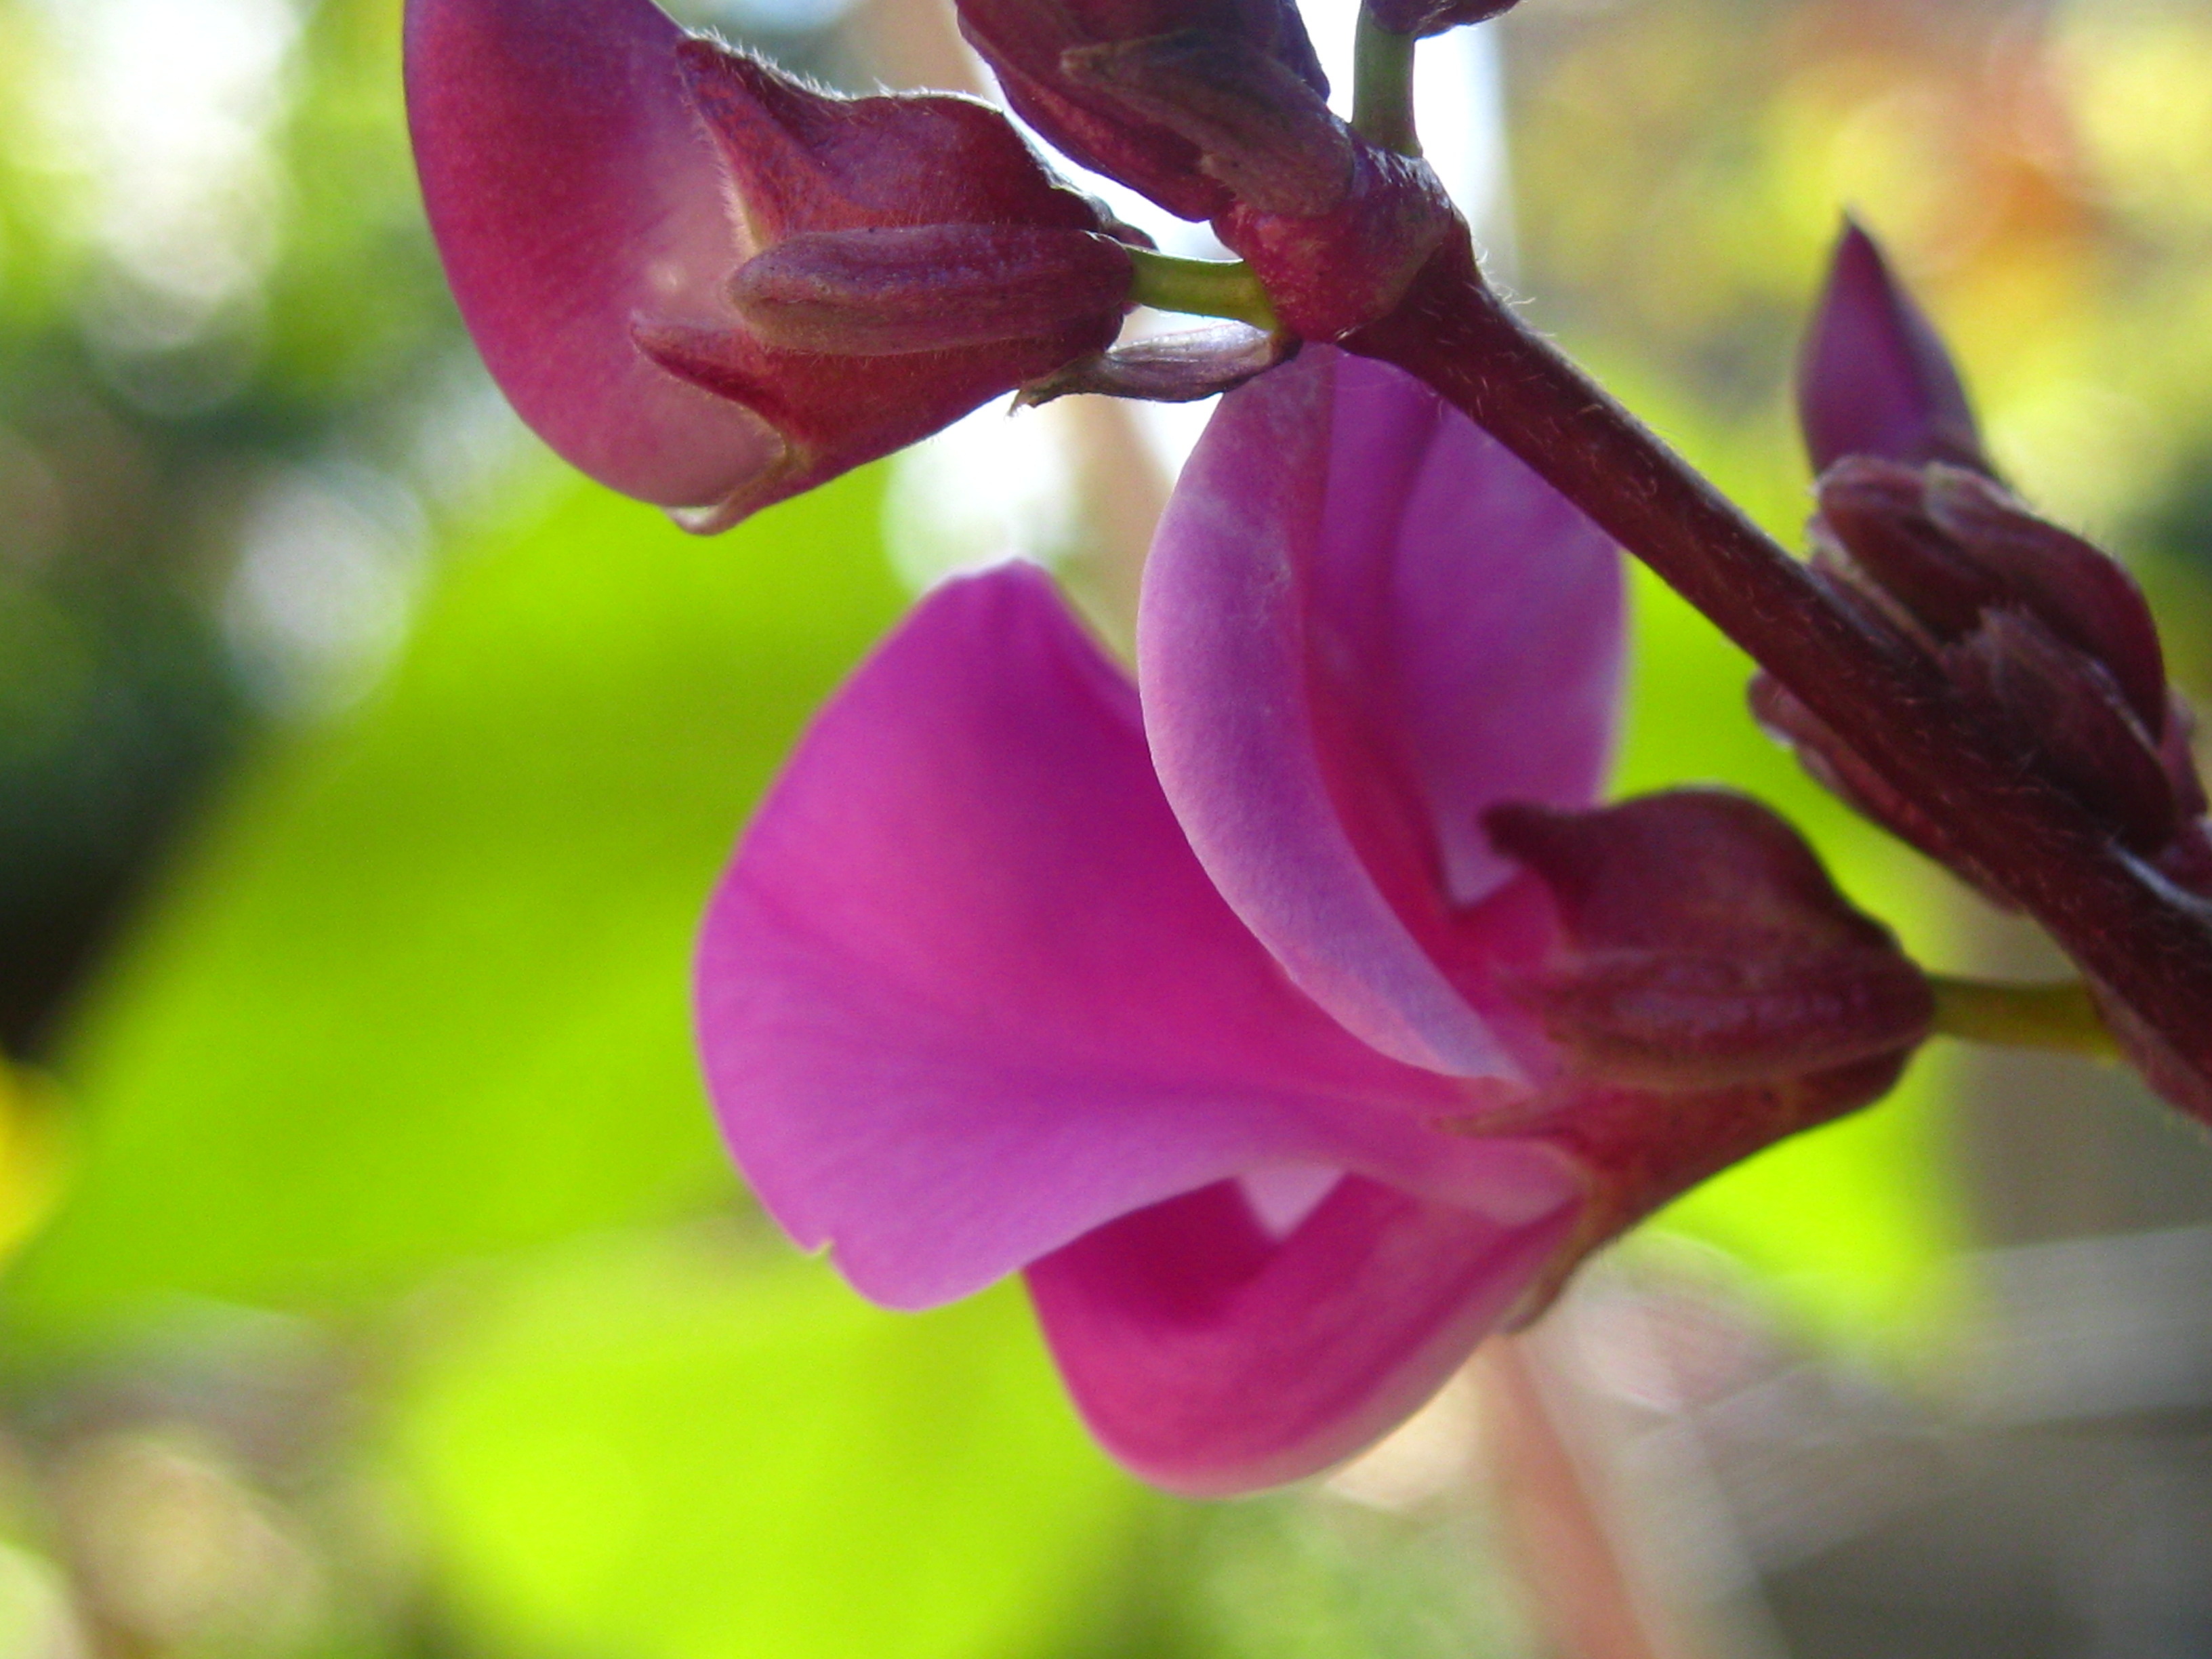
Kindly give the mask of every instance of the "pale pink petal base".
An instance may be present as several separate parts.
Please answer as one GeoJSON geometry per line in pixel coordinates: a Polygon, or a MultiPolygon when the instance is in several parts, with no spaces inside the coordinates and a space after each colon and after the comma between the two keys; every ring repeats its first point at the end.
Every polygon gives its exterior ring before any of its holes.
{"type": "Polygon", "coordinates": [[[1216,1185],[1123,1218],[1034,1264],[1027,1275],[1034,1302],[1071,1392],[1091,1430],[1121,1462],[1154,1483],[1195,1496],[1226,1495],[1298,1479],[1348,1456],[1417,1408],[1507,1315],[1576,1223],[1573,1208],[1516,1227],[1355,1177],[1345,1180],[1285,1241],[1274,1243],[1234,1185],[1216,1185]]]}
{"type": "Polygon", "coordinates": [[[648,0],[410,0],[406,10],[405,62],[410,123],[425,202],[457,301],[491,373],[526,421],[572,465],[617,489],[667,507],[710,507],[781,457],[783,443],[759,418],[668,374],[636,349],[632,330],[639,319],[727,328],[733,320],[719,289],[744,256],[726,211],[720,166],[686,100],[675,51],[684,34],[648,0]]]}
{"type": "Polygon", "coordinates": [[[1546,1147],[1437,1133],[1433,1120],[1471,1109],[1470,1086],[1389,1061],[1352,1038],[1297,992],[1215,892],[1187,845],[1150,769],[1132,686],[1074,624],[1042,572],[1009,566],[933,593],[819,717],[758,816],[712,906],[701,945],[697,1019],[710,1088],[732,1149],[767,1206],[801,1243],[829,1246],[858,1289],[892,1306],[922,1306],[969,1292],[1125,1213],[1246,1172],[1299,1164],[1341,1169],[1479,1213],[1492,1229],[1548,1218],[1579,1196],[1578,1179],[1546,1147]]]}
{"type": "Polygon", "coordinates": [[[1481,836],[1480,812],[1503,798],[1585,805],[1602,779],[1620,682],[1624,619],[1618,554],[1595,528],[1496,443],[1401,371],[1320,347],[1228,396],[1185,471],[1148,564],[1138,641],[1146,728],[1160,779],[1194,848],[1225,899],[1307,993],[1364,1042],[1407,1063],[1457,1076],[1515,1081],[1522,1076],[1502,1008],[1471,1004],[1465,958],[1485,949],[1483,919],[1451,912],[1495,890],[1509,872],[1481,836]]]}

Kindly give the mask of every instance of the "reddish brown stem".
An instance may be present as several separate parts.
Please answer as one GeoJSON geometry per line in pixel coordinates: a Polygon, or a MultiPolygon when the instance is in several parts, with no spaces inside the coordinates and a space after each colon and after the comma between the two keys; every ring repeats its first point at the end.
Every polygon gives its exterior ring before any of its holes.
{"type": "Polygon", "coordinates": [[[1397,312],[1343,343],[1415,373],[1481,424],[1665,580],[1808,706],[1895,788],[1940,821],[1966,852],[2157,1035],[2202,1085],[2212,1079],[2212,909],[2123,852],[2076,802],[2022,772],[1964,708],[1932,663],[1869,631],[1831,599],[1802,565],[1552,345],[1527,328],[1484,283],[1462,242],[1438,252],[1397,312]]]}

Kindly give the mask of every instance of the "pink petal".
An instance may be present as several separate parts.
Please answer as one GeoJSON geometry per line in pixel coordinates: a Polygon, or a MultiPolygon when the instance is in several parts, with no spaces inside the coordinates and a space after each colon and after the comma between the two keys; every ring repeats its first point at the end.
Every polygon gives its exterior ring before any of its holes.
{"type": "Polygon", "coordinates": [[[1515,1224],[1550,1213],[1580,1190],[1553,1152],[1525,1143],[1472,1140],[1425,1127],[1437,1115],[1468,1110],[1468,1087],[1394,1064],[1359,1045],[1297,993],[1216,895],[1190,853],[1150,770],[1132,687],[1078,629],[1041,573],[1012,566],[939,590],[821,714],[757,819],[709,910],[700,955],[697,1015],[710,1089],[733,1152],[769,1210],[805,1245],[832,1244],[839,1265],[863,1293],[895,1306],[921,1306],[966,1293],[1126,1212],[1247,1171],[1299,1164],[1351,1170],[1515,1224]]]}
{"type": "Polygon", "coordinates": [[[611,487],[668,507],[713,505],[781,456],[782,442],[754,415],[665,373],[634,346],[632,325],[642,314],[664,322],[728,328],[734,320],[717,291],[743,256],[725,210],[719,165],[686,100],[675,53],[684,33],[646,0],[409,0],[405,47],[410,120],[426,204],[458,302],[489,369],[522,416],[566,459],[611,487]]]}
{"type": "Polygon", "coordinates": [[[1849,455],[1869,455],[1916,465],[1942,460],[1989,472],[1966,391],[1942,340],[1927,318],[1892,273],[1875,241],[1858,225],[1849,219],[1832,257],[1826,286],[1800,355],[1797,390],[1801,424],[1816,473],[1849,455]]]}
{"type": "Polygon", "coordinates": [[[1400,370],[1312,347],[1297,361],[1229,395],[1183,475],[1149,564],[1139,630],[1140,678],[1155,764],[1194,848],[1231,904],[1308,993],[1362,1039],[1404,1062],[1464,1076],[1513,1079],[1518,1071],[1479,978],[1453,965],[1486,948],[1486,927],[1450,915],[1496,892],[1511,868],[1491,851],[1479,825],[1485,807],[1509,798],[1579,805],[1594,798],[1607,760],[1621,675],[1622,606],[1618,556],[1594,526],[1480,430],[1400,370]]]}
{"type": "Polygon", "coordinates": [[[1073,1395],[1095,1434],[1118,1459],[1153,1483],[1195,1495],[1223,1496],[1297,1479],[1347,1456],[1411,1413],[1510,1311],[1576,1225],[1573,1206],[1519,1226],[1348,1178],[1287,1241],[1272,1243],[1233,1186],[1214,1186],[1123,1218],[1036,1263],[1028,1273],[1033,1300],[1073,1395]]]}

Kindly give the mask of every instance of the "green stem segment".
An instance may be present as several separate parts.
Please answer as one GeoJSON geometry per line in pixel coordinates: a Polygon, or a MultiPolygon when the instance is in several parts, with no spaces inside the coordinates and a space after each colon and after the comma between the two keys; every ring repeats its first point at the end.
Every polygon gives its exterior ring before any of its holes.
{"type": "Polygon", "coordinates": [[[1421,155],[1414,120],[1413,79],[1418,37],[1385,28],[1366,8],[1363,8],[1356,30],[1352,127],[1374,144],[1410,157],[1421,155]]]}
{"type": "Polygon", "coordinates": [[[1128,250],[1136,272],[1131,296],[1133,302],[1162,310],[1231,319],[1272,333],[1280,323],[1261,284],[1249,265],[1240,261],[1216,261],[1184,258],[1134,247],[1128,250]]]}
{"type": "Polygon", "coordinates": [[[1933,975],[1929,980],[1936,999],[1934,1031],[1968,1041],[2074,1053],[2104,1059],[2119,1059],[2120,1050],[2085,986],[2073,982],[2033,985],[2000,984],[1933,975]]]}

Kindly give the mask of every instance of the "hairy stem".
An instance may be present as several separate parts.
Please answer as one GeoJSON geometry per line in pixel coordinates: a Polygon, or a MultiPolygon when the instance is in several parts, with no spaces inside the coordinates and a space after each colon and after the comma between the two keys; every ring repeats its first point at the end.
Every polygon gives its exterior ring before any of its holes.
{"type": "Polygon", "coordinates": [[[2027,985],[1995,983],[1931,975],[1929,981],[1936,1000],[1934,1031],[1972,1042],[2071,1052],[2102,1059],[2118,1059],[2120,1051],[2087,988],[2076,982],[2027,985]]]}
{"type": "Polygon", "coordinates": [[[1418,37],[1387,29],[1364,6],[1357,24],[1352,126],[1362,136],[1380,147],[1414,158],[1421,155],[1415,124],[1412,85],[1418,37]]]}
{"type": "Polygon", "coordinates": [[[1134,247],[1128,250],[1136,272],[1131,301],[1161,310],[1227,318],[1272,332],[1280,326],[1271,301],[1249,266],[1240,261],[1221,261],[1184,258],[1134,247]]]}
{"type": "Polygon", "coordinates": [[[1438,251],[1397,312],[1343,343],[1411,370],[1476,420],[1685,597],[1816,714],[1893,787],[1940,822],[1970,857],[2121,1000],[2187,1073],[2212,1092],[2212,909],[2120,849],[2081,805],[2027,774],[1964,706],[1934,664],[1869,631],[1830,598],[1798,562],[1548,343],[1527,329],[1483,281],[1462,237],[1438,251]]]}

